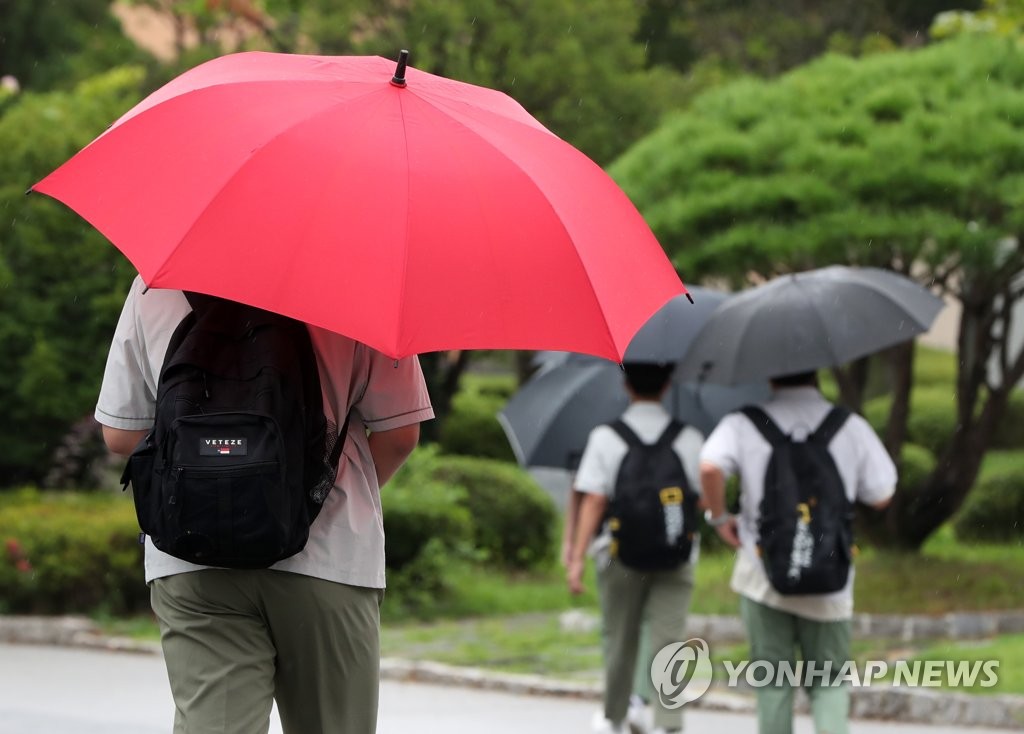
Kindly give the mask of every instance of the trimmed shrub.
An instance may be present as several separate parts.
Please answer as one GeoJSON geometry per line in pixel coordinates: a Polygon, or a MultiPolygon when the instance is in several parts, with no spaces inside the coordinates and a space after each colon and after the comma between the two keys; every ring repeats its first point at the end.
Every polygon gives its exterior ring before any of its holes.
{"type": "Polygon", "coordinates": [[[410,478],[404,481],[397,478],[382,491],[386,563],[388,570],[400,570],[416,560],[430,541],[436,539],[449,551],[462,552],[471,547],[473,540],[473,523],[469,512],[464,505],[465,492],[461,487],[448,486],[428,478],[424,481],[416,481],[410,478]]]}
{"type": "Polygon", "coordinates": [[[991,448],[1000,449],[1018,450],[1024,448],[1024,390],[1015,390],[1011,395],[1007,405],[1006,411],[993,437],[991,448]]]}
{"type": "Polygon", "coordinates": [[[438,459],[436,450],[430,446],[417,449],[381,493],[382,502],[387,576],[386,611],[395,618],[408,617],[427,618],[452,592],[448,576],[457,565],[467,562],[473,555],[473,522],[468,509],[464,506],[465,490],[459,486],[445,485],[432,477],[438,459]]]}
{"type": "Polygon", "coordinates": [[[148,610],[148,590],[144,582],[142,546],[138,542],[138,527],[132,502],[127,496],[91,493],[41,493],[33,490],[4,494],[0,503],[0,611],[7,613],[53,614],[106,612],[112,614],[124,614],[148,610]]]}
{"type": "Polygon", "coordinates": [[[553,557],[558,516],[554,502],[522,469],[504,462],[464,456],[441,457],[433,469],[433,477],[445,484],[465,489],[464,505],[473,518],[475,549],[485,555],[484,561],[512,569],[527,569],[543,564],[553,557]]]}
{"type": "MultiPolygon", "coordinates": [[[[908,420],[908,441],[924,447],[934,455],[938,455],[950,441],[956,429],[956,407],[954,394],[951,390],[943,388],[914,389],[911,395],[910,414],[908,420]]],[[[868,401],[864,407],[864,416],[876,431],[880,434],[884,433],[891,406],[891,396],[883,396],[868,401]]]]}
{"type": "MultiPolygon", "coordinates": [[[[926,447],[906,442],[903,447],[898,469],[897,492],[906,498],[906,512],[915,512],[915,499],[919,494],[921,487],[936,467],[936,458],[926,447]]],[[[889,534],[882,521],[883,517],[882,513],[859,502],[855,508],[855,534],[859,544],[886,543],[889,539],[889,534]]]]}
{"type": "Polygon", "coordinates": [[[904,492],[915,492],[931,474],[934,470],[936,465],[936,459],[933,453],[923,446],[907,442],[902,448],[901,460],[898,467],[899,471],[897,491],[904,492]]]}
{"type": "Polygon", "coordinates": [[[1022,453],[1019,465],[983,474],[970,493],[954,521],[954,529],[957,539],[965,541],[1002,542],[1024,542],[1024,453],[1022,453]]]}
{"type": "Polygon", "coordinates": [[[440,431],[439,442],[443,453],[497,459],[510,462],[515,462],[514,453],[496,416],[516,389],[515,378],[509,375],[484,375],[470,374],[463,377],[462,388],[453,400],[450,413],[445,419],[440,431]]]}

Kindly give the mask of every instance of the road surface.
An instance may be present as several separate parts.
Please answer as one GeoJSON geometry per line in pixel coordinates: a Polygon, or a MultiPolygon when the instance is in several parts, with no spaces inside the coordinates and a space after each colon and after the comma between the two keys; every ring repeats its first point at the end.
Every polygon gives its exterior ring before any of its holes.
{"type": "MultiPolygon", "coordinates": [[[[157,655],[41,646],[0,644],[0,734],[171,734],[173,708],[162,659],[157,655]]],[[[457,734],[588,733],[596,702],[550,697],[533,697],[432,685],[384,681],[381,694],[378,734],[405,734],[412,731],[457,734]]],[[[753,716],[692,710],[687,713],[687,729],[691,732],[713,731],[717,734],[752,734],[756,729],[753,716]]],[[[851,728],[852,734],[979,734],[1000,731],[867,722],[856,722],[851,728]]],[[[813,734],[809,719],[800,717],[795,734],[813,734]]],[[[271,727],[272,734],[282,734],[276,712],[271,727]]]]}

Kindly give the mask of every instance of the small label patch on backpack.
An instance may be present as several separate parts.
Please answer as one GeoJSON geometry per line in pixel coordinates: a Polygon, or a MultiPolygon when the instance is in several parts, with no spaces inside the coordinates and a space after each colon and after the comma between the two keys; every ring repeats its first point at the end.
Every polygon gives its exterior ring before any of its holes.
{"type": "Polygon", "coordinates": [[[205,456],[243,456],[247,455],[247,439],[243,437],[239,438],[200,438],[199,454],[205,456]]]}

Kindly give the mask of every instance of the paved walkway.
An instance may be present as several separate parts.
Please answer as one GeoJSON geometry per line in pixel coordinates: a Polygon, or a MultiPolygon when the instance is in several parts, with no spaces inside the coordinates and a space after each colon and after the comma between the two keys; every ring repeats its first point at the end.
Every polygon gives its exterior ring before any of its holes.
{"type": "MultiPolygon", "coordinates": [[[[174,717],[162,659],[157,655],[35,645],[0,644],[0,734],[169,734],[174,717]]],[[[526,731],[535,734],[586,734],[596,704],[586,700],[528,696],[453,687],[385,681],[382,685],[379,734],[405,734],[412,732],[455,734],[521,734],[526,731]]],[[[752,715],[690,711],[687,721],[690,732],[712,731],[716,734],[749,734],[755,730],[752,715]]],[[[852,730],[858,734],[1005,734],[1005,731],[857,721],[852,730]]],[[[812,727],[807,717],[799,717],[795,734],[811,734],[812,727]]],[[[270,733],[281,734],[280,724],[275,715],[270,733]]]]}

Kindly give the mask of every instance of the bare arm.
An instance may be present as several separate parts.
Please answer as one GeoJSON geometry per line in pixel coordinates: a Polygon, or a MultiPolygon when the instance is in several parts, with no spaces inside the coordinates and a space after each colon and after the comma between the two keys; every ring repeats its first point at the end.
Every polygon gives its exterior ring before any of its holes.
{"type": "Polygon", "coordinates": [[[585,494],[574,488],[570,490],[565,516],[560,559],[564,567],[568,567],[571,560],[572,550],[579,518],[580,508],[585,494]]]}
{"type": "Polygon", "coordinates": [[[892,500],[892,495],[890,497],[869,505],[874,509],[880,511],[884,510],[888,507],[892,500]]]}
{"type": "Polygon", "coordinates": [[[582,501],[575,536],[573,543],[567,574],[568,585],[571,593],[576,594],[583,592],[582,578],[585,562],[584,558],[587,548],[597,531],[605,512],[608,502],[607,497],[601,494],[587,493],[582,501]]]}
{"type": "MultiPolygon", "coordinates": [[[[712,518],[719,518],[727,514],[725,490],[726,486],[726,480],[724,472],[717,466],[708,462],[701,462],[700,467],[701,486],[704,500],[712,518]]],[[[727,543],[734,548],[740,545],[737,528],[737,523],[735,517],[729,517],[727,521],[715,528],[721,538],[727,543]]]]}
{"type": "Polygon", "coordinates": [[[128,456],[132,453],[139,443],[149,432],[149,430],[132,430],[118,429],[103,425],[102,432],[104,442],[109,450],[114,453],[123,456],[128,456]]]}
{"type": "Polygon", "coordinates": [[[368,439],[370,452],[373,458],[378,481],[378,486],[383,487],[386,483],[402,465],[418,444],[420,428],[418,423],[408,425],[385,431],[371,432],[368,439]]]}

